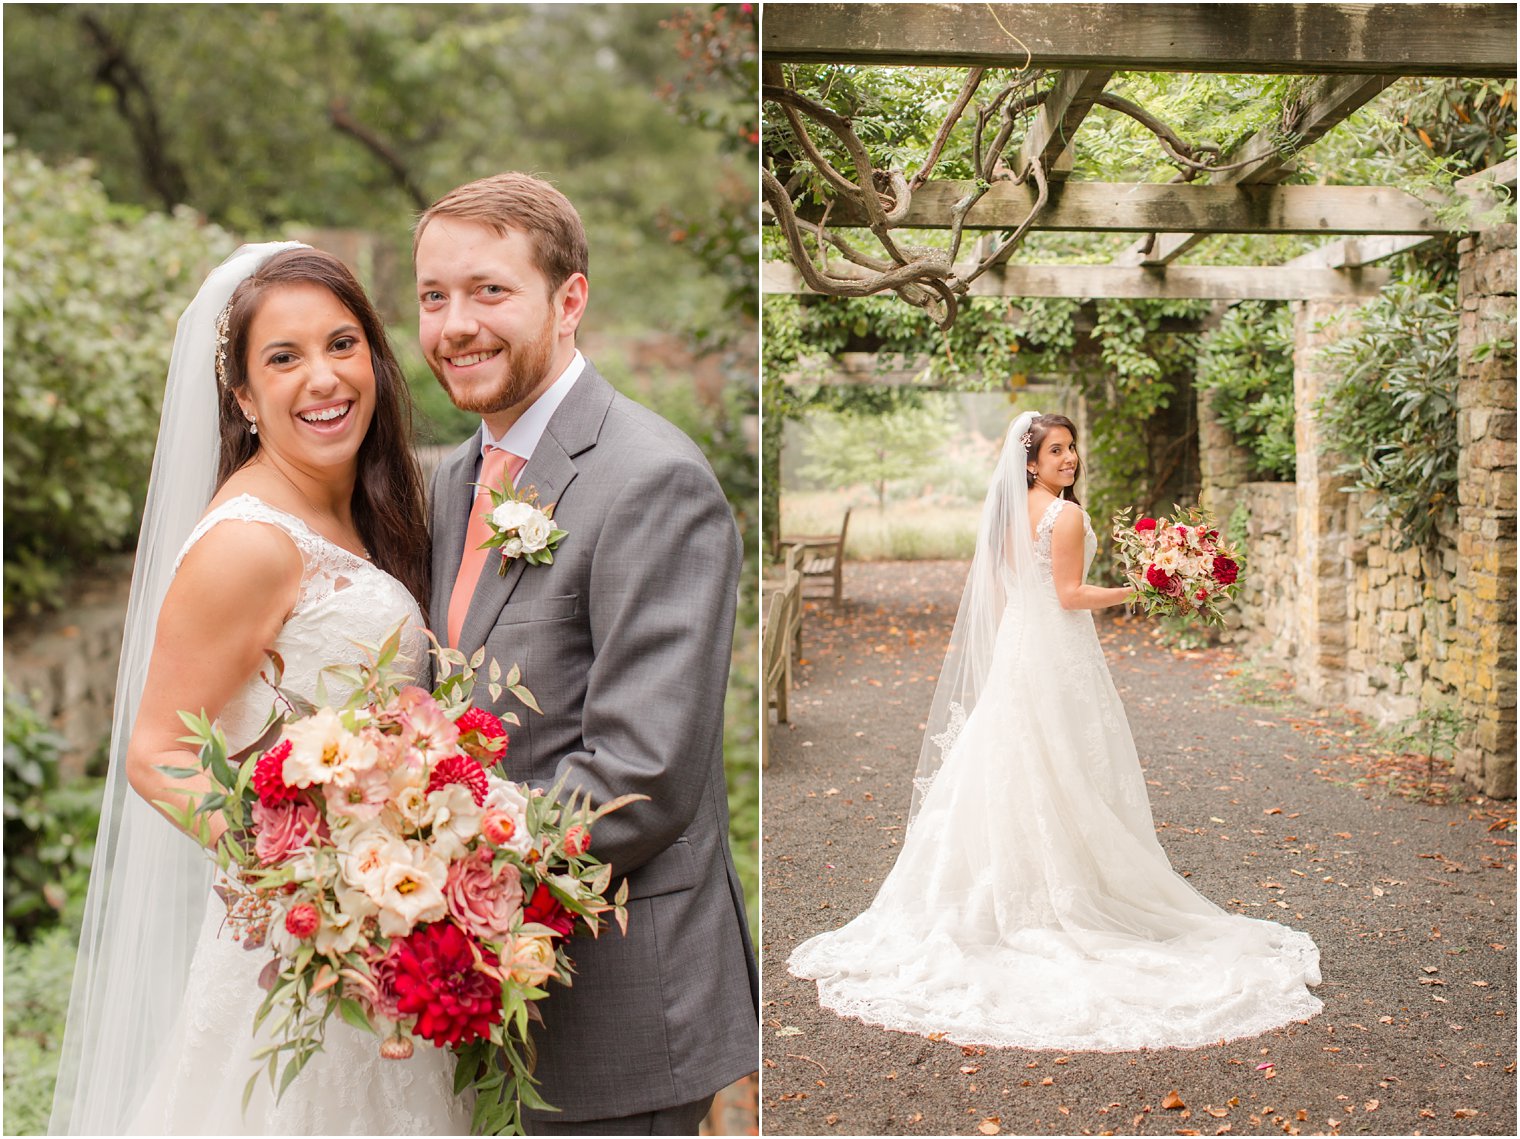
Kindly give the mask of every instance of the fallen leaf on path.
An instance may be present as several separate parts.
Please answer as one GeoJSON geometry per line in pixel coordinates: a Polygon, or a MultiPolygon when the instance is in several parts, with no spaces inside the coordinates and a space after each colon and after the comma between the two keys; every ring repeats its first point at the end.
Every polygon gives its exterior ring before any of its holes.
{"type": "Polygon", "coordinates": [[[791,1026],[784,1026],[776,1031],[777,1036],[784,1037],[799,1036],[804,1034],[802,1029],[791,1026]]]}
{"type": "Polygon", "coordinates": [[[1000,1117],[989,1117],[981,1122],[978,1126],[978,1131],[984,1135],[997,1135],[1001,1133],[1000,1117]]]}
{"type": "Polygon", "coordinates": [[[1046,1077],[1042,1079],[1041,1084],[1043,1086],[1049,1086],[1053,1085],[1054,1081],[1052,1077],[1046,1077]]]}
{"type": "Polygon", "coordinates": [[[1165,1096],[1162,1101],[1162,1108],[1170,1110],[1180,1110],[1186,1106],[1180,1096],[1178,1091],[1174,1089],[1165,1096]]]}
{"type": "Polygon", "coordinates": [[[1364,1103],[1364,1110],[1368,1112],[1377,1110],[1380,1105],[1380,1101],[1377,1099],[1370,1099],[1364,1103]]]}
{"type": "Polygon", "coordinates": [[[1210,1106],[1205,1106],[1202,1110],[1215,1118],[1224,1118],[1228,1116],[1228,1108],[1217,1108],[1210,1106]]]}
{"type": "Polygon", "coordinates": [[[1453,1111],[1453,1118],[1460,1118],[1465,1119],[1477,1116],[1479,1113],[1476,1109],[1464,1108],[1458,1108],[1453,1111]]]}

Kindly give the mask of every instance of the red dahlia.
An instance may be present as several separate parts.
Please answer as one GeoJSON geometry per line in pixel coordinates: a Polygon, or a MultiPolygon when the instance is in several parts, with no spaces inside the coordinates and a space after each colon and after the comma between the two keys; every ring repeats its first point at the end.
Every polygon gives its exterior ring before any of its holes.
{"type": "Polygon", "coordinates": [[[1228,557],[1219,556],[1214,559],[1212,569],[1212,575],[1217,583],[1228,585],[1236,582],[1238,574],[1238,564],[1228,557]]]}
{"type": "Polygon", "coordinates": [[[1154,531],[1157,525],[1156,519],[1148,517],[1141,517],[1135,524],[1134,528],[1137,532],[1154,531]]]}
{"type": "Polygon", "coordinates": [[[523,909],[524,922],[535,922],[551,929],[560,937],[569,937],[574,928],[575,919],[573,914],[567,910],[555,899],[547,886],[540,883],[523,909]]]}
{"type": "Polygon", "coordinates": [[[282,740],[267,751],[257,761],[251,782],[263,805],[269,807],[296,800],[299,794],[299,789],[286,783],[283,774],[283,763],[290,753],[292,744],[287,740],[282,740]]]}
{"type": "Polygon", "coordinates": [[[501,1018],[501,986],[477,968],[480,951],[466,934],[450,922],[436,922],[420,927],[408,936],[393,943],[391,981],[401,1015],[416,1015],[415,1033],[437,1045],[455,1047],[484,1038],[501,1018]]]}
{"type": "Polygon", "coordinates": [[[476,804],[481,806],[488,791],[488,783],[485,770],[477,760],[465,755],[453,755],[445,758],[434,767],[427,788],[428,794],[450,784],[461,784],[469,789],[476,804]]]}
{"type": "Polygon", "coordinates": [[[1153,587],[1164,592],[1171,590],[1174,585],[1174,578],[1154,564],[1146,569],[1146,580],[1153,587]]]}
{"type": "Polygon", "coordinates": [[[508,742],[506,729],[501,720],[492,714],[482,709],[470,707],[456,721],[462,747],[476,759],[485,764],[499,763],[505,756],[508,742]],[[473,733],[475,738],[467,738],[473,733]]]}

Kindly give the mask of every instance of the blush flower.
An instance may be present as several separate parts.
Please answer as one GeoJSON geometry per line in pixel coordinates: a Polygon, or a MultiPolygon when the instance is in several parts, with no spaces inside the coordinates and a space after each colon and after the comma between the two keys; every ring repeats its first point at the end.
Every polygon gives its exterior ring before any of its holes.
{"type": "Polygon", "coordinates": [[[316,807],[304,802],[284,802],[268,808],[261,802],[255,802],[251,808],[255,833],[255,851],[261,863],[266,866],[283,861],[308,848],[322,831],[322,818],[316,807]]]}
{"type": "Polygon", "coordinates": [[[379,925],[381,933],[389,937],[406,936],[420,923],[437,921],[446,915],[447,904],[442,892],[447,880],[447,863],[420,844],[399,844],[405,857],[398,857],[384,866],[379,904],[379,925]]]}
{"type": "Polygon", "coordinates": [[[425,764],[433,763],[457,750],[458,728],[445,714],[442,707],[432,695],[419,687],[409,686],[399,691],[387,714],[402,727],[404,737],[425,764]]]}
{"type": "Polygon", "coordinates": [[[498,871],[493,870],[494,851],[482,846],[472,854],[451,864],[444,892],[450,913],[466,931],[483,941],[499,941],[510,932],[513,922],[521,911],[524,898],[520,874],[516,867],[507,863],[498,871]]]}
{"type": "Polygon", "coordinates": [[[330,708],[322,708],[312,715],[287,726],[284,737],[291,747],[282,765],[283,780],[288,784],[303,788],[330,781],[344,761],[346,740],[351,737],[338,714],[330,708]]]}
{"type": "Polygon", "coordinates": [[[558,971],[552,932],[542,927],[525,927],[517,933],[510,936],[503,945],[501,960],[502,967],[513,981],[539,988],[558,971]]]}

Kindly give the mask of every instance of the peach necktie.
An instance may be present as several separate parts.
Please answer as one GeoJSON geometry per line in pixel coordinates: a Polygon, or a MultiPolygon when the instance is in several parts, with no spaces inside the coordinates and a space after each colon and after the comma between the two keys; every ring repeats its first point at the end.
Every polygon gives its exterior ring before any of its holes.
{"type": "Polygon", "coordinates": [[[489,557],[500,557],[499,550],[479,548],[492,535],[486,520],[491,507],[491,500],[487,487],[502,487],[504,475],[514,486],[527,460],[502,448],[488,444],[482,463],[465,538],[463,554],[451,598],[448,614],[448,645],[458,647],[463,624],[481,572],[489,557]]]}

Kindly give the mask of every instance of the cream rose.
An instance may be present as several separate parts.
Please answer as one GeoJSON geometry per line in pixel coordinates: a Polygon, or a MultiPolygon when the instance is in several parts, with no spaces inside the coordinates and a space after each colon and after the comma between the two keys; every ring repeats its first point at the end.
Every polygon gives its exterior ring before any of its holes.
{"type": "Polygon", "coordinates": [[[524,551],[530,553],[542,550],[547,544],[549,536],[552,531],[552,525],[549,520],[542,512],[535,510],[530,518],[521,523],[517,529],[517,536],[521,539],[524,551]]]}

